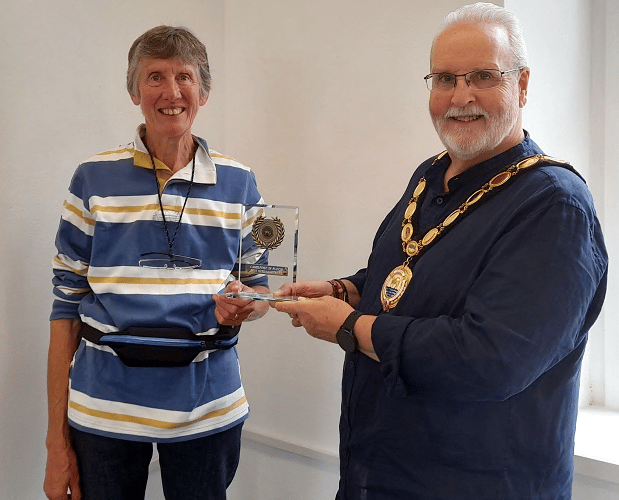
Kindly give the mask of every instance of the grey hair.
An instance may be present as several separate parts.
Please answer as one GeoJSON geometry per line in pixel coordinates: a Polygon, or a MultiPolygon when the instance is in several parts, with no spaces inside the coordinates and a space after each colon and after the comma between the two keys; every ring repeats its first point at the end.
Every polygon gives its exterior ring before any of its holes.
{"type": "Polygon", "coordinates": [[[127,88],[131,95],[139,96],[138,84],[137,80],[140,62],[143,58],[164,59],[178,59],[195,67],[200,81],[200,96],[204,97],[210,92],[211,84],[211,78],[206,48],[202,42],[185,27],[174,27],[162,25],[148,30],[134,41],[128,53],[127,88]]]}
{"type": "Polygon", "coordinates": [[[528,63],[527,51],[520,23],[513,12],[509,10],[491,3],[478,2],[474,4],[466,5],[446,15],[442,26],[433,41],[432,45],[431,54],[433,54],[435,45],[439,36],[449,28],[460,23],[475,23],[494,24],[503,27],[507,33],[512,60],[512,64],[516,67],[526,67],[528,63]]]}

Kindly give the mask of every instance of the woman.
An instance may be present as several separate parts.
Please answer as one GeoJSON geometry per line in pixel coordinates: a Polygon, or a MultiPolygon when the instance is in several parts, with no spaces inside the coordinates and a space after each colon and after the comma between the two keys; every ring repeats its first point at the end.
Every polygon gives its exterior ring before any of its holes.
{"type": "Polygon", "coordinates": [[[231,276],[239,255],[241,228],[246,226],[241,206],[263,202],[250,169],[209,149],[205,141],[192,135],[191,128],[197,113],[209,98],[210,78],[206,47],[186,29],[161,26],[142,34],[130,47],[127,86],[132,101],[141,108],[145,120],[128,146],[100,154],[81,164],[74,174],[56,238],[58,253],[54,260],[54,304],[52,309],[48,372],[49,425],[47,438],[48,458],[44,489],[49,499],[143,499],[153,443],[157,444],[166,499],[223,499],[238,465],[241,427],[248,413],[235,347],[239,324],[266,314],[267,304],[225,297],[221,291],[267,291],[265,277],[256,276],[242,284],[231,276]]]}

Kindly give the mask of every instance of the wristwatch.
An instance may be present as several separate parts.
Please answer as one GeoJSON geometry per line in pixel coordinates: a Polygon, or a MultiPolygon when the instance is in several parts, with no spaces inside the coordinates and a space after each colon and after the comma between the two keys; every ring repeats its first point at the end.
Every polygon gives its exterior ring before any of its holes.
{"type": "Polygon", "coordinates": [[[358,342],[353,333],[354,325],[360,316],[365,314],[355,310],[349,315],[341,326],[336,334],[336,339],[341,348],[348,353],[352,353],[356,351],[358,347],[358,342]]]}

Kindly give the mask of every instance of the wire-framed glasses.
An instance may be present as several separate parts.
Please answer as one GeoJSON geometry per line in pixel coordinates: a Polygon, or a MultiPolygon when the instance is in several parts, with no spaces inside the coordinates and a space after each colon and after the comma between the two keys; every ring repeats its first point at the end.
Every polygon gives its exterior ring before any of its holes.
{"type": "Polygon", "coordinates": [[[150,252],[141,254],[141,258],[137,264],[141,267],[159,269],[169,269],[173,270],[178,269],[196,269],[201,267],[202,263],[202,259],[168,253],[158,252],[150,252]]]}
{"type": "Polygon", "coordinates": [[[514,69],[503,71],[496,69],[484,69],[471,71],[463,74],[443,73],[430,73],[424,77],[427,88],[431,91],[451,91],[456,87],[458,78],[463,77],[469,87],[475,90],[485,90],[499,86],[503,80],[504,75],[522,70],[524,68],[520,67],[514,69]]]}

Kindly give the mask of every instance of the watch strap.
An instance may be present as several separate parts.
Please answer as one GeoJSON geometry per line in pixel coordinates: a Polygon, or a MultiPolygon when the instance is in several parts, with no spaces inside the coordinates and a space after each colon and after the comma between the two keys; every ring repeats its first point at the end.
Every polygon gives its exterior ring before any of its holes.
{"type": "Polygon", "coordinates": [[[341,348],[347,352],[353,352],[357,350],[358,342],[353,333],[354,326],[356,322],[364,313],[356,310],[351,312],[339,329],[336,335],[336,339],[341,348]]]}

